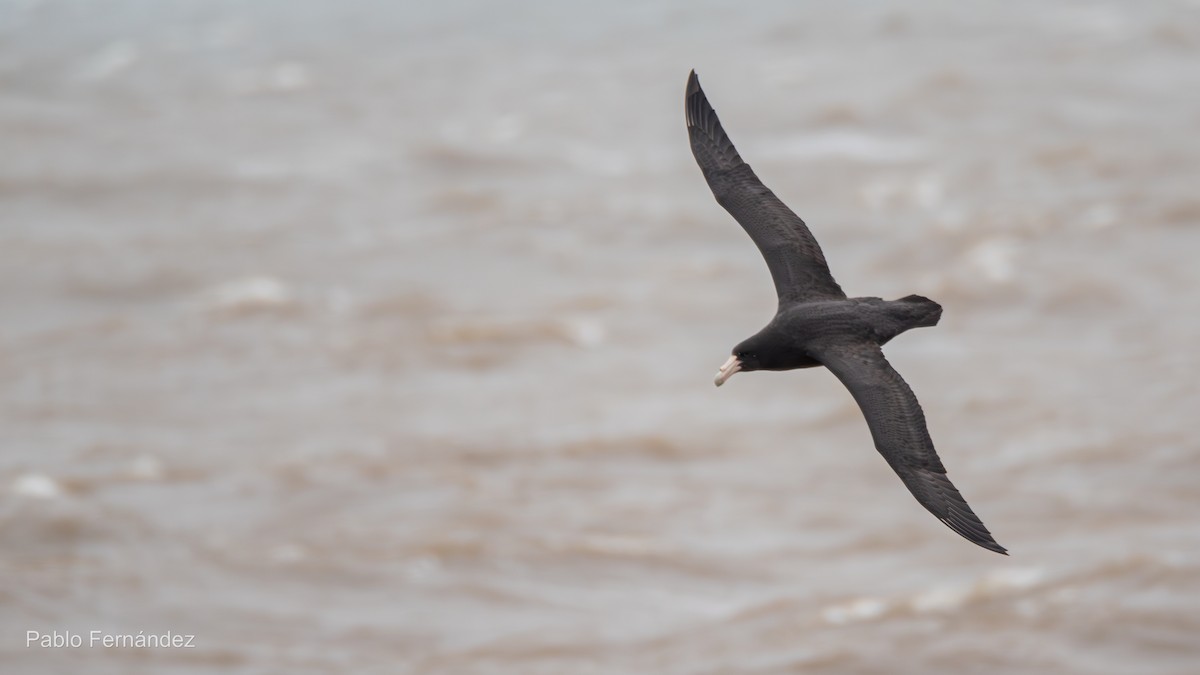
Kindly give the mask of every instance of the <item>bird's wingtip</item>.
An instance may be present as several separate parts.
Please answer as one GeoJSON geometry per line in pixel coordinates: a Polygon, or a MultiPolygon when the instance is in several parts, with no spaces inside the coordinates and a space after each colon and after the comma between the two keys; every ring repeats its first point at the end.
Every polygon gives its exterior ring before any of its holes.
{"type": "Polygon", "coordinates": [[[702,90],[694,68],[689,75],[685,96],[685,114],[687,126],[691,128],[700,125],[705,115],[705,108],[710,107],[702,90]]]}
{"type": "Polygon", "coordinates": [[[1004,547],[993,540],[993,541],[986,543],[980,543],[981,546],[986,549],[1005,556],[1009,556],[1008,550],[1004,547]]]}
{"type": "Polygon", "coordinates": [[[961,518],[945,517],[938,517],[942,522],[967,540],[987,550],[1007,556],[1009,555],[1007,549],[998,543],[976,517],[975,521],[979,528],[969,527],[970,523],[961,518]]]}

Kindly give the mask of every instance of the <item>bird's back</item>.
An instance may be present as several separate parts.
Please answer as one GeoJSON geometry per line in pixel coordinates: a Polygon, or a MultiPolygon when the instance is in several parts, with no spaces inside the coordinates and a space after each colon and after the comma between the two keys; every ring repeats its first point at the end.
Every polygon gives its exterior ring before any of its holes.
{"type": "Polygon", "coordinates": [[[935,326],[940,318],[941,305],[921,296],[912,295],[899,300],[889,301],[874,297],[860,297],[843,300],[827,300],[793,304],[780,310],[772,323],[773,327],[800,343],[810,343],[834,341],[867,341],[882,345],[901,333],[913,328],[935,326]]]}

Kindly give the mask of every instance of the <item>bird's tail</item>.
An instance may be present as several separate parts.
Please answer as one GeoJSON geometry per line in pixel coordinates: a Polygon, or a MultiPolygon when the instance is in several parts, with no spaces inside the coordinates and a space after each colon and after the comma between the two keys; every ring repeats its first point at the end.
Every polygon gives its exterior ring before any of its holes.
{"type": "Polygon", "coordinates": [[[912,305],[911,309],[906,313],[907,317],[911,322],[910,328],[936,326],[940,319],[942,312],[942,308],[940,304],[923,296],[917,295],[909,295],[897,301],[912,305]]]}

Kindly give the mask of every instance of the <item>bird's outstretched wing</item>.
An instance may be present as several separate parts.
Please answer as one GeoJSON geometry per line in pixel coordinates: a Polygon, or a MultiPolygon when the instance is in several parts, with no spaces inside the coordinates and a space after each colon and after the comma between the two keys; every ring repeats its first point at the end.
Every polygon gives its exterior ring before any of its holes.
{"type": "Polygon", "coordinates": [[[878,345],[867,342],[822,345],[810,350],[811,355],[832,371],[850,392],[863,412],[877,449],[921,504],[958,534],[984,548],[1007,556],[1006,549],[998,544],[949,479],[931,440],[920,404],[910,388],[900,375],[887,361],[878,345]]]}
{"type": "Polygon", "coordinates": [[[693,70],[689,77],[685,98],[686,120],[693,154],[717,200],[743,227],[761,251],[770,270],[781,306],[802,301],[846,298],[845,294],[833,278],[820,247],[802,220],[759,180],[749,165],[743,162],[708,101],[693,70]]]}

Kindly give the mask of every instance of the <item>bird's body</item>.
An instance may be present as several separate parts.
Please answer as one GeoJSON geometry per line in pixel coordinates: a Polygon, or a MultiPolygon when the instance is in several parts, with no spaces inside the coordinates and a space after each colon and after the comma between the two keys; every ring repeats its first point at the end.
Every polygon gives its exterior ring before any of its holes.
{"type": "Polygon", "coordinates": [[[844,342],[866,340],[882,345],[901,333],[912,328],[936,325],[941,313],[940,305],[920,296],[911,296],[905,299],[888,301],[873,297],[864,297],[841,300],[821,300],[798,303],[783,307],[763,330],[779,335],[801,350],[812,344],[823,341],[844,342]]]}
{"type": "Polygon", "coordinates": [[[922,505],[960,535],[989,550],[1005,554],[950,481],[929,437],[921,406],[905,381],[887,362],[879,347],[906,330],[937,325],[942,309],[938,303],[916,294],[892,301],[872,297],[848,298],[832,276],[821,249],[803,221],[762,184],[749,165],[741,159],[704,94],[694,72],[690,74],[685,99],[685,112],[693,154],[718,202],[741,224],[760,250],[770,270],[779,300],[777,314],[764,328],[735,347],[729,360],[721,367],[715,381],[718,387],[736,372],[759,370],[778,371],[825,366],[846,386],[863,412],[878,450],[922,505]]]}

